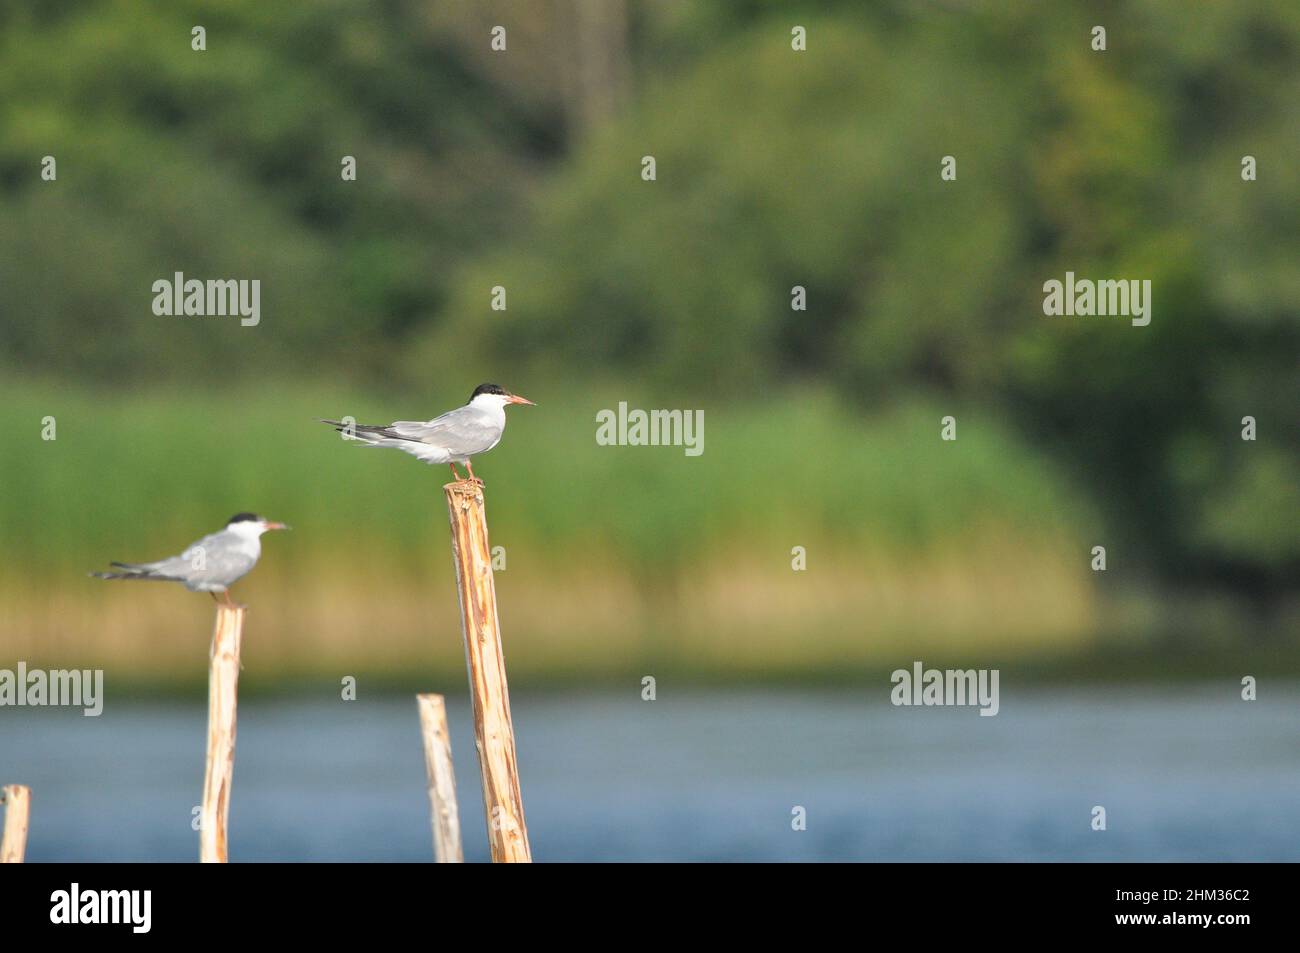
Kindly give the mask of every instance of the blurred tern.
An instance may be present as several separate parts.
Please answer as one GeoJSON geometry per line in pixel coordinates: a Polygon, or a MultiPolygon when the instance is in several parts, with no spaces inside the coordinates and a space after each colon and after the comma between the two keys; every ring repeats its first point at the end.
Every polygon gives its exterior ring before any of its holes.
{"type": "Polygon", "coordinates": [[[532,401],[510,393],[496,384],[484,383],[477,387],[466,405],[428,421],[397,421],[388,425],[351,425],[332,420],[321,420],[345,435],[373,447],[390,447],[400,449],[431,465],[448,464],[457,482],[467,482],[456,469],[456,464],[462,464],[468,471],[468,481],[484,485],[473,473],[470,457],[490,450],[500,442],[506,423],[505,407],[509,404],[535,405],[532,401]]]}
{"type": "Polygon", "coordinates": [[[192,544],[181,554],[150,563],[130,564],[118,562],[109,563],[118,571],[89,573],[93,577],[112,580],[123,579],[171,581],[180,582],[190,591],[211,593],[214,600],[232,604],[227,588],[252,570],[261,555],[260,537],[265,531],[290,529],[285,524],[268,520],[251,513],[239,513],[231,518],[224,529],[206,536],[192,544]],[[225,599],[217,600],[217,593],[221,593],[225,599]]]}

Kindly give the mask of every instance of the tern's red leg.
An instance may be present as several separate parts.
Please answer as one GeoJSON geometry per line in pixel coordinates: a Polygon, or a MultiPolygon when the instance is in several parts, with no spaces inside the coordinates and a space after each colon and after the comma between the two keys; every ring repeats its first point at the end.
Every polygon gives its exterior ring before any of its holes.
{"type": "Polygon", "coordinates": [[[467,458],[465,465],[469,474],[469,481],[473,482],[480,486],[484,486],[483,481],[475,477],[472,470],[472,464],[467,458]]]}
{"type": "Polygon", "coordinates": [[[462,482],[462,478],[463,479],[456,469],[453,463],[449,463],[449,466],[453,475],[454,480],[457,482],[462,482]]]}

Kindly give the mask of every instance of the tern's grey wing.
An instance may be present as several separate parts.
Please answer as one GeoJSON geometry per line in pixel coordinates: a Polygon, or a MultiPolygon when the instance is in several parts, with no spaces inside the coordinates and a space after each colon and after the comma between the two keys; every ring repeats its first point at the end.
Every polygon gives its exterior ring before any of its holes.
{"type": "Polygon", "coordinates": [[[212,542],[223,534],[219,532],[204,537],[189,546],[181,554],[150,562],[138,563],[115,562],[111,565],[125,569],[143,571],[162,576],[174,576],[181,574],[193,564],[193,556],[199,551],[205,551],[212,547],[212,542]]]}
{"type": "Polygon", "coordinates": [[[472,455],[490,450],[501,439],[501,428],[492,418],[476,412],[471,408],[460,408],[429,421],[396,421],[387,430],[397,437],[447,449],[458,454],[472,455]]]}
{"type": "Polygon", "coordinates": [[[182,579],[190,586],[209,584],[229,586],[252,569],[258,558],[239,544],[239,540],[224,530],[204,537],[192,544],[180,555],[152,564],[151,568],[157,573],[182,579]]]}

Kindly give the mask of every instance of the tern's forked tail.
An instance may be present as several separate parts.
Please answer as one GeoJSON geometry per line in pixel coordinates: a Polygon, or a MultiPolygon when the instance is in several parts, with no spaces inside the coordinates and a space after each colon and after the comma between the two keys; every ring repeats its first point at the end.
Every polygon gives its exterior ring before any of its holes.
{"type": "Polygon", "coordinates": [[[110,563],[119,571],[111,572],[103,572],[93,571],[87,574],[91,577],[111,580],[126,579],[166,581],[179,581],[177,577],[160,574],[147,566],[118,563],[110,563]]]}

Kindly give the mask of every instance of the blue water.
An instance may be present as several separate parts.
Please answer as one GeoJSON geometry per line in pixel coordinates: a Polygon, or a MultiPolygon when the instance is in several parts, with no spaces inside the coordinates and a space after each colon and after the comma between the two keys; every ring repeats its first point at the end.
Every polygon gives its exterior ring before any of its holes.
{"type": "MultiPolygon", "coordinates": [[[[1001,713],[981,718],[973,708],[892,708],[878,685],[868,699],[852,693],[698,690],[679,695],[661,686],[657,702],[642,702],[636,683],[624,695],[515,694],[514,715],[528,824],[536,860],[1300,860],[1300,686],[1264,686],[1259,702],[1242,702],[1234,680],[1211,685],[1077,690],[1002,686],[1001,713]],[[1106,807],[1107,831],[1090,829],[1092,806],[1106,807]],[[806,809],[807,830],[792,830],[793,807],[806,809]]],[[[232,861],[430,860],[432,848],[418,720],[413,697],[365,697],[353,700],[242,703],[230,822],[232,861]]],[[[99,719],[62,709],[0,709],[0,782],[22,782],[34,789],[28,860],[190,860],[197,856],[197,835],[190,824],[201,786],[206,711],[204,705],[116,702],[110,697],[99,719]]],[[[464,697],[448,701],[467,860],[485,860],[486,845],[471,722],[464,697]]]]}

